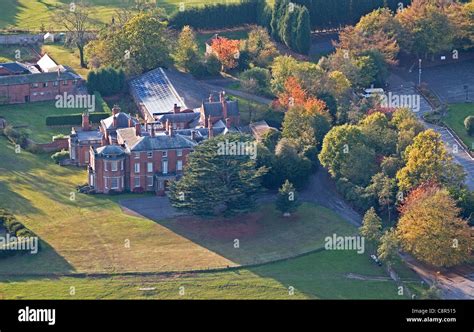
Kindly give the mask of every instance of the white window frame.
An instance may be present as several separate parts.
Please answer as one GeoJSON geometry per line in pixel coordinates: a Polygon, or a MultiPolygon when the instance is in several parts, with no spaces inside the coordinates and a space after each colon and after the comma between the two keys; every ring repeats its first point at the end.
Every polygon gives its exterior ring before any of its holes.
{"type": "Polygon", "coordinates": [[[183,154],[183,150],[182,149],[178,149],[177,151],[176,149],[176,153],[178,157],[181,157],[183,154]]]}
{"type": "Polygon", "coordinates": [[[147,152],[147,158],[152,158],[153,156],[153,152],[147,152]]]}
{"type": "Polygon", "coordinates": [[[134,166],[134,173],[140,173],[140,163],[135,163],[134,166]]]}
{"type": "Polygon", "coordinates": [[[147,186],[149,187],[153,187],[154,183],[154,177],[152,176],[147,176],[147,186]]]}
{"type": "Polygon", "coordinates": [[[134,177],[134,188],[136,188],[140,187],[140,177],[138,176],[136,177],[134,177]],[[138,184],[137,186],[137,182],[138,180],[138,184]]]}
{"type": "Polygon", "coordinates": [[[111,164],[111,171],[117,171],[118,169],[118,164],[117,164],[118,162],[116,161],[112,161],[111,164]]]}
{"type": "Polygon", "coordinates": [[[148,162],[147,165],[147,171],[148,173],[152,173],[153,171],[153,164],[152,162],[148,162]]]}
{"type": "Polygon", "coordinates": [[[139,159],[140,157],[140,152],[134,152],[134,159],[139,159]]]}
{"type": "Polygon", "coordinates": [[[182,171],[183,165],[182,160],[177,160],[176,166],[176,170],[178,171],[182,171]]]}
{"type": "Polygon", "coordinates": [[[162,155],[163,157],[167,157],[168,155],[167,151],[162,151],[162,155]]]}
{"type": "Polygon", "coordinates": [[[168,162],[167,160],[163,160],[162,163],[162,173],[164,174],[168,174],[168,162]]]}
{"type": "Polygon", "coordinates": [[[111,177],[110,180],[111,180],[110,185],[111,183],[111,189],[119,189],[119,183],[120,185],[119,178],[117,177],[111,177]],[[114,186],[114,179],[116,182],[116,186],[114,186]]]}

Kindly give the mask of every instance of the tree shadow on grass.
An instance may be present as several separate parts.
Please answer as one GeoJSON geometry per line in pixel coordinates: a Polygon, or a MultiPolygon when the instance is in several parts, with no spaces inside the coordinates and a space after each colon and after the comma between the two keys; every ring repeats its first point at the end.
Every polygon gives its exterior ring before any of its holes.
{"type": "Polygon", "coordinates": [[[8,209],[12,213],[16,215],[21,214],[42,214],[42,212],[33,206],[30,200],[17,193],[11,189],[11,185],[0,181],[0,207],[8,209]]]}
{"type": "Polygon", "coordinates": [[[74,272],[74,268],[46,242],[40,239],[40,244],[41,248],[38,253],[34,254],[29,253],[21,255],[16,255],[0,259],[0,282],[6,282],[10,278],[15,277],[23,277],[26,279],[31,279],[42,278],[41,274],[58,274],[74,272]]]}
{"type": "Polygon", "coordinates": [[[17,16],[23,6],[17,1],[19,0],[2,0],[0,20],[0,28],[5,28],[8,26],[16,26],[17,24],[17,16]]]}

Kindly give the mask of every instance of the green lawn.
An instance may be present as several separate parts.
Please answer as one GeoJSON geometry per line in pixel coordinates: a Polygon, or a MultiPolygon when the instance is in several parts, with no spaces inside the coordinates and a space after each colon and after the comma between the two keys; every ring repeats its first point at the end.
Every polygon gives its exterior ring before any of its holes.
{"type": "MultiPolygon", "coordinates": [[[[253,268],[214,273],[200,273],[166,276],[91,278],[75,278],[67,277],[51,279],[44,278],[34,279],[20,278],[0,279],[0,298],[5,299],[171,299],[301,299],[307,298],[320,299],[402,299],[407,297],[397,295],[397,287],[393,281],[375,279],[387,277],[383,269],[370,262],[367,256],[345,251],[325,251],[286,261],[253,268]],[[350,279],[346,276],[350,273],[366,276],[369,280],[350,279]],[[70,294],[71,287],[74,287],[75,295],[70,294]],[[180,296],[180,290],[185,292],[180,296]],[[294,294],[289,293],[293,288],[294,294]]],[[[402,279],[405,285],[416,292],[422,288],[414,273],[409,271],[402,279]]]]}
{"type": "MultiPolygon", "coordinates": [[[[58,5],[65,4],[69,4],[70,0],[0,0],[0,29],[15,28],[39,30],[43,23],[45,30],[56,30],[59,28],[51,21],[51,14],[58,5]]],[[[94,7],[91,17],[97,26],[106,22],[110,22],[115,13],[118,8],[124,8],[134,7],[135,0],[88,0],[94,7]]],[[[176,10],[181,2],[184,2],[186,6],[196,6],[216,2],[212,0],[156,0],[157,6],[165,9],[167,13],[171,13],[176,10]]],[[[229,0],[229,2],[235,2],[238,0],[229,0]]]]}
{"type": "Polygon", "coordinates": [[[80,59],[78,50],[65,47],[66,46],[56,44],[54,45],[43,45],[42,50],[43,53],[48,53],[57,63],[71,67],[74,71],[80,75],[85,79],[90,69],[80,67],[80,59]]]}
{"type": "Polygon", "coordinates": [[[454,104],[449,106],[448,115],[444,118],[444,122],[452,129],[456,132],[456,133],[468,147],[472,150],[474,150],[474,136],[469,136],[466,131],[464,125],[464,120],[467,116],[472,115],[474,116],[474,104],[468,104],[465,103],[461,104],[454,104]]]}
{"type": "Polygon", "coordinates": [[[50,101],[46,102],[40,102],[15,105],[6,105],[0,106],[0,116],[4,117],[9,123],[15,126],[26,126],[26,130],[30,133],[30,138],[39,143],[44,143],[51,142],[53,136],[59,134],[69,134],[71,130],[71,126],[59,127],[50,127],[46,126],[45,119],[47,115],[76,114],[84,111],[80,109],[73,109],[67,108],[61,109],[55,108],[55,101],[50,101]]]}

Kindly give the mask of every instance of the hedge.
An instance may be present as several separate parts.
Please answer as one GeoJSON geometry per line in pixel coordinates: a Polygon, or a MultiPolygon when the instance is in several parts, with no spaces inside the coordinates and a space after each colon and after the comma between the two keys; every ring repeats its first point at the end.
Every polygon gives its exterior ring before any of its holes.
{"type": "Polygon", "coordinates": [[[189,25],[195,28],[202,29],[211,29],[241,26],[247,24],[262,24],[265,5],[265,0],[244,0],[239,3],[225,4],[209,4],[204,6],[187,8],[183,11],[174,12],[171,16],[169,22],[170,26],[180,29],[185,25],[189,25]]]}
{"type": "MultiPolygon", "coordinates": [[[[76,114],[58,115],[46,116],[46,125],[49,126],[72,125],[81,125],[82,121],[82,113],[78,113],[76,114]]],[[[89,121],[92,123],[97,123],[101,120],[106,118],[110,116],[110,113],[104,112],[95,112],[89,114],[89,121]]]]}
{"type": "MultiPolygon", "coordinates": [[[[37,237],[37,235],[33,232],[27,228],[20,222],[8,211],[6,209],[0,208],[0,226],[2,226],[6,229],[8,233],[18,238],[28,238],[37,237]]],[[[0,258],[3,257],[11,256],[17,253],[25,253],[25,251],[13,250],[1,250],[5,247],[9,247],[7,243],[3,248],[0,246],[0,258]]],[[[38,240],[38,251],[41,247],[38,240]]],[[[28,241],[28,239],[24,239],[26,240],[21,241],[28,241]]],[[[26,251],[29,252],[29,250],[26,251]]]]}

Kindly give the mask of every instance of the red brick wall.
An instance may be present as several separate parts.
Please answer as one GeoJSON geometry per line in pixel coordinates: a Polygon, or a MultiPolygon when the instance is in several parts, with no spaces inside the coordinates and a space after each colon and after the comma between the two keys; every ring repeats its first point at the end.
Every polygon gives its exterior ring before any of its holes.
{"type": "MultiPolygon", "coordinates": [[[[44,87],[42,83],[38,83],[38,87],[34,87],[29,84],[22,84],[7,86],[0,86],[0,96],[7,96],[9,104],[21,103],[25,103],[25,96],[29,96],[31,102],[51,100],[55,99],[56,95],[61,94],[65,92],[69,93],[73,93],[77,85],[73,85],[73,80],[68,80],[68,84],[63,86],[63,81],[60,81],[58,86],[53,86],[53,81],[47,83],[48,87],[44,87]]],[[[76,83],[79,84],[80,82],[76,83]]]]}

